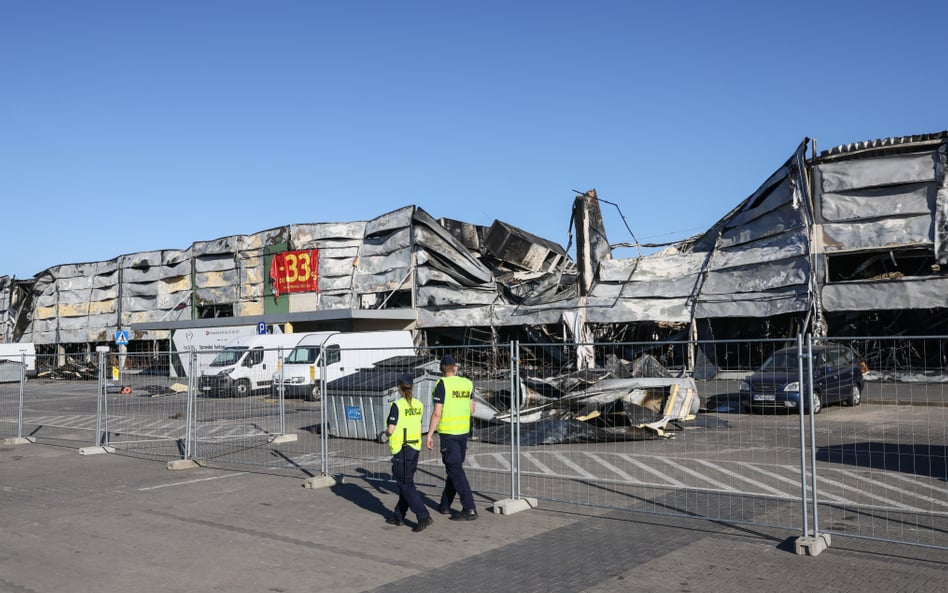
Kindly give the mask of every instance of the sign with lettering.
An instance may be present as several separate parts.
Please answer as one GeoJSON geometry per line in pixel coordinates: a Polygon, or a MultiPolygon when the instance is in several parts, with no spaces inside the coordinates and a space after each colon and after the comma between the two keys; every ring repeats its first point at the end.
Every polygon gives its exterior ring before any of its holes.
{"type": "Polygon", "coordinates": [[[280,294],[318,291],[318,249],[281,252],[273,255],[269,272],[274,298],[278,299],[280,294]]]}

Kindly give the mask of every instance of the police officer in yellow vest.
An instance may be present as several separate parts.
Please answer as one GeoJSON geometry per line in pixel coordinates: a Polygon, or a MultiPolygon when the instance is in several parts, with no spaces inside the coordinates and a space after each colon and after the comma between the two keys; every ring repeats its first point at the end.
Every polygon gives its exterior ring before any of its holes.
{"type": "Polygon", "coordinates": [[[451,520],[476,520],[478,515],[470,486],[463,467],[474,408],[472,381],[463,377],[457,376],[457,363],[453,356],[449,354],[443,357],[440,364],[443,376],[437,383],[432,395],[434,406],[427,435],[426,445],[429,450],[433,448],[433,435],[437,431],[439,435],[440,449],[446,472],[446,480],[438,511],[443,514],[451,514],[451,520]],[[456,494],[459,498],[462,506],[461,512],[454,515],[450,509],[456,494]]]}
{"type": "Polygon", "coordinates": [[[387,434],[389,447],[392,454],[392,472],[400,496],[392,517],[386,518],[386,523],[401,526],[409,508],[414,512],[417,518],[417,525],[411,529],[415,532],[422,531],[434,522],[415,486],[414,479],[421,448],[423,407],[422,402],[413,398],[412,391],[414,376],[410,373],[404,373],[398,377],[397,383],[401,397],[392,404],[388,418],[387,434]]]}

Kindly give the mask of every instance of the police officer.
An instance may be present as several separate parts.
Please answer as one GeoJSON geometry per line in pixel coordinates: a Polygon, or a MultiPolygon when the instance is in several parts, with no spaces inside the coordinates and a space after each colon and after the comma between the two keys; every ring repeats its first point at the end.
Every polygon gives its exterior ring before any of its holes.
{"type": "Polygon", "coordinates": [[[456,375],[457,363],[453,356],[449,354],[443,357],[440,363],[443,376],[437,383],[432,394],[434,406],[427,435],[426,445],[429,450],[433,449],[433,436],[436,430],[439,435],[440,449],[446,472],[446,483],[440,501],[439,512],[443,514],[452,514],[451,507],[456,494],[459,498],[462,506],[461,513],[451,515],[451,520],[474,520],[478,517],[471,489],[463,467],[471,424],[471,416],[474,410],[473,385],[470,380],[456,375]]]}
{"type": "Polygon", "coordinates": [[[397,526],[402,524],[409,507],[417,516],[417,524],[411,531],[420,532],[432,524],[433,520],[415,486],[414,479],[421,447],[423,408],[422,402],[413,398],[412,390],[414,377],[411,373],[405,373],[398,376],[397,383],[401,397],[392,404],[388,418],[387,434],[389,447],[392,454],[392,472],[400,496],[392,516],[386,519],[386,523],[397,526]]]}

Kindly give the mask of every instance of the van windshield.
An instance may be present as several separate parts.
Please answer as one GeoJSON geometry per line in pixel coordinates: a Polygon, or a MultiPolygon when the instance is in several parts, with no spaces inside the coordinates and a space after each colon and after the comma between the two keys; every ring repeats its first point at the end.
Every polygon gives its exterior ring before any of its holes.
{"type": "Polygon", "coordinates": [[[220,352],[210,364],[211,367],[221,367],[235,365],[243,356],[248,349],[247,347],[227,347],[224,351],[220,352]]]}
{"type": "Polygon", "coordinates": [[[319,356],[320,350],[320,346],[298,346],[292,350],[285,360],[286,364],[311,364],[315,363],[319,356]]]}

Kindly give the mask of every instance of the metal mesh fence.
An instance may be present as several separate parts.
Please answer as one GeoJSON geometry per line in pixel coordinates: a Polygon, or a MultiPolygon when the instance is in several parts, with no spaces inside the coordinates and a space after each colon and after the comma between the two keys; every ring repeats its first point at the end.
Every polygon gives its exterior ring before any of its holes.
{"type": "MultiPolygon", "coordinates": [[[[418,353],[405,351],[375,366],[372,370],[327,384],[323,402],[326,418],[327,472],[334,475],[358,477],[381,483],[391,481],[391,453],[378,437],[386,429],[388,413],[393,402],[398,398],[397,377],[404,372],[414,376],[414,397],[422,402],[424,409],[422,424],[423,433],[427,433],[433,408],[432,393],[441,374],[439,362],[443,355],[450,354],[459,362],[459,374],[480,383],[505,384],[509,395],[510,375],[509,366],[497,366],[481,364],[496,355],[496,349],[488,346],[474,347],[431,348],[418,353]]],[[[465,471],[474,489],[481,493],[510,493],[510,448],[469,440],[465,471]]],[[[423,446],[415,482],[421,490],[435,495],[443,485],[445,475],[439,450],[439,438],[435,436],[432,451],[423,446]]],[[[484,400],[477,404],[478,414],[487,419],[494,409],[484,400]]],[[[506,346],[504,358],[509,358],[509,346],[506,346]]]]}
{"type": "MultiPolygon", "coordinates": [[[[854,338],[814,341],[814,347],[840,345],[852,353],[861,369],[863,384],[856,407],[841,409],[830,403],[817,418],[813,450],[816,468],[818,525],[821,530],[837,535],[864,537],[939,547],[948,547],[948,432],[948,340],[943,337],[921,338],[854,338]]],[[[827,372],[845,365],[845,361],[814,357],[814,370],[827,372]]],[[[845,404],[853,396],[844,391],[836,397],[845,404]]],[[[823,388],[832,392],[832,383],[823,388]]]]}
{"type": "MultiPolygon", "coordinates": [[[[36,377],[0,382],[0,435],[31,437],[39,442],[84,447],[102,445],[123,454],[166,460],[193,459],[205,465],[305,478],[327,475],[364,478],[382,488],[391,488],[391,454],[380,440],[391,404],[398,398],[397,376],[412,373],[415,395],[424,405],[423,431],[427,432],[441,356],[451,354],[475,387],[475,419],[464,466],[474,491],[490,500],[528,497],[590,506],[758,525],[948,548],[948,433],[946,337],[913,339],[775,340],[641,343],[523,344],[413,348],[345,348],[322,357],[291,360],[289,348],[265,349],[225,365],[198,364],[193,352],[138,355],[96,354],[83,361],[37,356],[36,377]],[[166,358],[183,361],[175,377],[168,377],[166,358]]],[[[436,437],[434,450],[423,448],[415,481],[423,493],[435,498],[446,480],[436,437]]]]}
{"type": "Polygon", "coordinates": [[[742,377],[773,352],[794,343],[778,341],[745,343],[643,343],[582,345],[567,356],[543,356],[562,345],[530,346],[520,371],[529,397],[521,414],[521,486],[523,495],[611,508],[794,528],[802,527],[802,505],[800,501],[800,436],[798,419],[791,415],[750,418],[740,389],[742,377]],[[726,355],[727,367],[704,373],[704,380],[682,375],[688,361],[702,355],[707,367],[726,355]]]}
{"type": "Polygon", "coordinates": [[[2,383],[2,408],[0,412],[5,426],[10,426],[11,417],[21,434],[15,435],[48,444],[60,444],[68,446],[92,446],[96,444],[97,424],[102,418],[97,412],[97,395],[100,389],[100,372],[95,355],[91,354],[87,359],[62,358],[46,355],[35,355],[35,376],[27,378],[22,387],[22,399],[19,384],[2,383]],[[19,408],[12,412],[10,407],[15,400],[19,408]]]}
{"type": "Polygon", "coordinates": [[[110,365],[106,365],[100,404],[103,415],[99,444],[126,454],[164,460],[184,457],[188,432],[188,388],[187,379],[167,377],[166,367],[160,364],[168,354],[127,354],[110,365]]]}
{"type": "Polygon", "coordinates": [[[22,422],[21,413],[25,387],[26,375],[26,366],[25,357],[21,356],[19,360],[0,360],[0,438],[17,438],[22,437],[22,422]]]}

